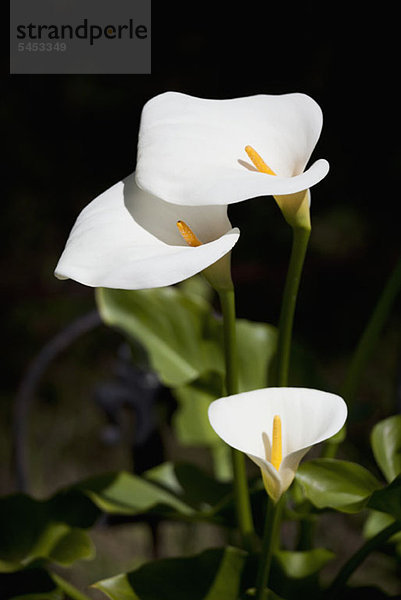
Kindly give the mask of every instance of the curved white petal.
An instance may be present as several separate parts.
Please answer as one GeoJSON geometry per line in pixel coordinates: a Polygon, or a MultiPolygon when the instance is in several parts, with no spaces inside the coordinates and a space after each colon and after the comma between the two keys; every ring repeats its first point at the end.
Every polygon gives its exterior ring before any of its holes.
{"type": "Polygon", "coordinates": [[[170,204],[139,189],[135,184],[134,173],[92,201],[80,214],[71,232],[65,248],[54,273],[60,279],[70,278],[89,286],[122,289],[141,289],[171,285],[198,273],[218,260],[232,249],[239,237],[239,229],[232,229],[227,216],[227,206],[187,207],[170,204]],[[178,232],[176,220],[185,220],[203,244],[197,247],[189,247],[178,232]]]}
{"type": "Polygon", "coordinates": [[[216,433],[229,445],[245,453],[262,469],[266,487],[270,486],[273,491],[271,495],[276,501],[278,492],[277,477],[281,485],[280,494],[288,488],[292,481],[300,461],[311,446],[329,438],[339,431],[345,422],[347,414],[347,408],[343,399],[337,395],[317,390],[304,388],[287,388],[282,387],[261,389],[218,399],[209,406],[209,420],[216,433]],[[282,426],[282,450],[283,458],[278,473],[271,464],[271,440],[273,419],[275,415],[280,415],[282,426]]]}
{"type": "Polygon", "coordinates": [[[319,137],[322,125],[322,111],[313,99],[303,94],[261,95],[225,100],[210,100],[198,98],[175,92],[167,92],[152,99],[145,105],[142,114],[138,143],[137,182],[140,187],[172,203],[197,205],[208,204],[228,204],[257,196],[295,193],[308,188],[320,181],[328,172],[328,162],[322,159],[315,162],[307,171],[303,172],[319,137]],[[251,145],[278,176],[269,175],[256,171],[244,150],[246,145],[251,145]]]}

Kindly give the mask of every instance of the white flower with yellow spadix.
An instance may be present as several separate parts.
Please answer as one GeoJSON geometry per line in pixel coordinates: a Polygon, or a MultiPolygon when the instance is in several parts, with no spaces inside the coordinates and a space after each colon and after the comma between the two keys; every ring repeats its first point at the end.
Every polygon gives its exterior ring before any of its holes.
{"type": "Polygon", "coordinates": [[[169,202],[184,205],[226,205],[259,196],[273,195],[289,223],[309,219],[310,188],[324,178],[329,168],[328,162],[321,158],[306,168],[320,135],[323,120],[321,108],[310,96],[300,93],[273,95],[258,95],[229,99],[203,99],[176,92],[167,92],[150,99],[143,108],[139,134],[136,179],[139,187],[169,202]]]}
{"type": "Polygon", "coordinates": [[[211,425],[220,438],[230,446],[244,453],[260,467],[265,488],[270,497],[276,502],[291,484],[301,460],[311,447],[331,437],[341,429],[347,417],[347,407],[343,399],[338,395],[313,389],[280,387],[260,389],[221,398],[211,403],[209,410],[209,418],[211,425]]]}
{"type": "Polygon", "coordinates": [[[103,193],[86,206],[76,220],[54,273],[60,279],[70,278],[88,286],[121,289],[142,289],[168,286],[188,278],[202,271],[217,288],[231,287],[229,262],[231,250],[239,238],[239,230],[232,227],[227,215],[227,206],[221,205],[207,207],[174,205],[138,188],[133,173],[103,193]]]}

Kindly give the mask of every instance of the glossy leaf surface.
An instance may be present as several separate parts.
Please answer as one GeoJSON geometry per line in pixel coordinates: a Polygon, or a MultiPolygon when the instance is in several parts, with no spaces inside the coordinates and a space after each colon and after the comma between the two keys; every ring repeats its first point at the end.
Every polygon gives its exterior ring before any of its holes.
{"type": "Polygon", "coordinates": [[[0,571],[7,572],[17,570],[38,559],[47,559],[63,565],[71,565],[76,559],[91,558],[94,553],[93,545],[85,529],[93,525],[100,513],[92,503],[84,496],[75,492],[65,492],[43,501],[36,500],[24,494],[17,494],[0,499],[0,571]]]}
{"type": "Polygon", "coordinates": [[[184,384],[197,378],[203,373],[209,370],[212,364],[223,369],[219,350],[213,340],[208,339],[206,330],[208,325],[208,305],[204,300],[180,293],[179,288],[167,287],[165,288],[133,291],[104,289],[98,289],[96,295],[98,306],[103,320],[108,324],[116,327],[142,344],[148,352],[151,365],[165,385],[172,387],[184,384]]]}
{"type": "Polygon", "coordinates": [[[296,579],[300,579],[308,577],[318,572],[331,560],[335,557],[334,553],[324,548],[316,548],[309,551],[285,551],[283,550],[276,553],[275,556],[285,574],[289,577],[296,579]]]}
{"type": "Polygon", "coordinates": [[[376,461],[380,467],[388,482],[390,482],[398,476],[401,472],[401,415],[394,415],[376,424],[372,431],[371,438],[371,442],[372,448],[376,461]]]}
{"type": "Polygon", "coordinates": [[[112,600],[189,600],[238,600],[241,575],[245,560],[246,554],[237,548],[228,547],[224,549],[214,549],[205,551],[198,555],[185,558],[170,558],[148,563],[134,571],[98,582],[95,587],[103,592],[112,600]]]}
{"type": "Polygon", "coordinates": [[[165,513],[181,513],[185,515],[189,515],[194,512],[193,508],[184,502],[173,492],[150,480],[127,472],[118,472],[91,478],[79,484],[78,489],[86,493],[96,506],[106,513],[134,515],[147,512],[157,507],[161,508],[165,513]]]}
{"type": "MultiPolygon", "coordinates": [[[[142,344],[148,353],[151,365],[164,384],[174,388],[186,385],[212,372],[220,375],[220,384],[208,388],[209,393],[216,396],[221,395],[224,374],[223,335],[222,319],[215,315],[215,310],[202,291],[194,292],[195,286],[188,292],[189,286],[177,286],[157,289],[128,291],[124,290],[98,289],[96,295],[98,306],[103,320],[109,325],[114,326],[142,344]]],[[[239,383],[240,392],[265,386],[268,366],[274,354],[276,341],[276,329],[268,325],[238,319],[237,324],[237,332],[239,383]]]]}
{"type": "Polygon", "coordinates": [[[366,504],[373,492],[382,486],[367,469],[355,463],[333,459],[316,459],[301,464],[296,476],[298,482],[302,485],[305,495],[319,509],[330,508],[349,513],[359,512],[366,504]]]}

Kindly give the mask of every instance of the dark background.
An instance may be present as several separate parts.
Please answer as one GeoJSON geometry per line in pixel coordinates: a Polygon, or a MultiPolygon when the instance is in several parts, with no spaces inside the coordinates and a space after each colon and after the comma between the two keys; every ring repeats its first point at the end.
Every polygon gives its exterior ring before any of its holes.
{"type": "MultiPolygon", "coordinates": [[[[399,183],[400,178],[399,51],[395,17],[384,2],[374,12],[332,3],[266,3],[179,3],[152,2],[152,75],[48,76],[5,75],[2,116],[6,131],[3,144],[6,155],[6,193],[2,202],[1,238],[5,246],[1,267],[3,315],[2,436],[2,491],[11,491],[15,485],[11,445],[12,405],[28,366],[42,347],[72,321],[95,307],[93,290],[71,281],[59,282],[52,273],[76,216],[90,200],[134,170],[139,119],[143,104],[157,93],[173,90],[208,98],[228,98],[256,94],[307,93],[324,109],[324,128],[312,159],[325,158],[332,164],[329,174],[312,192],[312,235],[297,308],[294,335],[311,369],[297,381],[308,386],[319,380],[330,392],[339,390],[350,356],[383,287],[400,254],[399,183]]],[[[112,374],[116,351],[121,340],[118,334],[102,328],[84,337],[54,361],[40,383],[30,422],[31,464],[34,488],[42,493],[94,471],[130,465],[129,453],[103,445],[99,433],[104,419],[92,402],[93,385],[112,374]]],[[[237,287],[238,316],[276,324],[290,248],[290,232],[272,198],[259,198],[230,207],[231,223],[241,228],[241,238],[233,252],[233,276],[237,287]]],[[[397,302],[369,365],[350,424],[365,461],[370,462],[367,442],[371,424],[399,410],[396,385],[400,367],[400,306],[397,302]]]]}

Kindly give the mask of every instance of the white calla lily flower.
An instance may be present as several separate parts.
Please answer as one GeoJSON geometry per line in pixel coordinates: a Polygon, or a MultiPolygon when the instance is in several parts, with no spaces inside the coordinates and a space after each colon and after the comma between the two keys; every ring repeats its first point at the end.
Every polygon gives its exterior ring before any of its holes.
{"type": "Polygon", "coordinates": [[[331,437],[341,429],[347,417],[347,406],[342,398],[334,394],[312,389],[280,387],[261,389],[221,398],[211,403],[209,410],[209,418],[211,425],[218,435],[230,446],[245,453],[260,467],[267,493],[276,502],[291,484],[301,460],[311,447],[331,437]]]}
{"type": "Polygon", "coordinates": [[[320,134],[322,126],[322,112],[317,103],[306,94],[296,93],[277,95],[257,95],[241,98],[218,100],[203,99],[176,92],[167,92],[150,99],[143,108],[139,134],[136,180],[139,187],[172,203],[187,205],[225,205],[258,196],[273,195],[283,211],[296,212],[306,195],[305,201],[309,210],[309,194],[307,190],[326,176],[329,166],[325,159],[318,160],[305,170],[320,134]]]}
{"type": "Polygon", "coordinates": [[[224,286],[224,279],[229,277],[229,254],[239,237],[239,230],[232,227],[227,215],[227,206],[181,206],[168,203],[138,188],[135,182],[135,175],[131,174],[96,198],[82,211],[74,225],[54,273],[60,279],[71,278],[87,286],[121,289],[144,289],[172,285],[206,269],[212,279],[217,273],[218,283],[224,286]]]}

